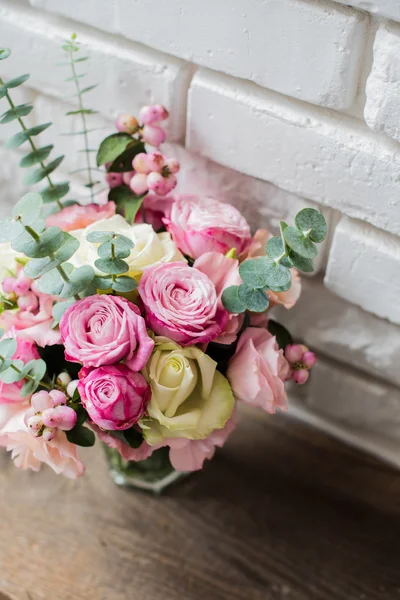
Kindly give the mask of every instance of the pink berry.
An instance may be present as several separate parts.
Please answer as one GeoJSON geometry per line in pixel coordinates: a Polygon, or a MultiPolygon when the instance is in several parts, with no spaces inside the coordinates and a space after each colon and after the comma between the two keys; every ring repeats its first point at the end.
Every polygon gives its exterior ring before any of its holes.
{"type": "Polygon", "coordinates": [[[17,279],[14,285],[14,292],[19,296],[27,294],[27,293],[30,289],[32,282],[32,280],[24,275],[20,275],[17,279]]]}
{"type": "Polygon", "coordinates": [[[36,415],[32,416],[26,420],[26,424],[29,432],[36,437],[37,437],[38,433],[42,427],[43,426],[41,418],[39,415],[36,415]]]}
{"type": "Polygon", "coordinates": [[[74,379],[76,380],[72,380],[67,386],[67,392],[68,396],[72,398],[78,385],[79,381],[78,379],[74,379]]]}
{"type": "Polygon", "coordinates": [[[41,416],[43,424],[47,427],[53,428],[54,427],[58,427],[59,421],[59,420],[56,409],[54,408],[48,408],[43,411],[41,416]]]}
{"type": "Polygon", "coordinates": [[[132,178],[135,174],[135,171],[128,171],[130,172],[126,172],[122,173],[122,179],[124,184],[128,186],[129,186],[130,182],[132,178]]]}
{"type": "Polygon", "coordinates": [[[136,132],[139,126],[139,124],[137,120],[134,116],[126,114],[121,114],[117,119],[115,124],[118,131],[125,133],[132,134],[136,132]]]}
{"type": "Polygon", "coordinates": [[[147,177],[147,182],[148,188],[156,193],[157,195],[162,196],[166,195],[168,191],[166,184],[166,180],[160,173],[156,172],[151,172],[147,177]]]}
{"type": "Polygon", "coordinates": [[[47,391],[43,390],[33,394],[31,400],[31,404],[35,412],[41,412],[49,408],[53,408],[53,401],[51,397],[47,391]]]}
{"type": "Polygon", "coordinates": [[[308,368],[310,369],[316,364],[317,360],[316,354],[311,351],[307,351],[309,352],[304,353],[301,360],[304,365],[308,368]]]}
{"type": "Polygon", "coordinates": [[[122,185],[122,181],[123,181],[121,173],[111,172],[106,174],[105,179],[108,184],[110,188],[110,189],[122,185]]]}
{"type": "Polygon", "coordinates": [[[142,131],[142,135],[144,142],[158,148],[166,139],[166,133],[161,127],[153,125],[145,125],[142,131]]]}
{"type": "Polygon", "coordinates": [[[168,193],[171,191],[176,187],[177,183],[177,179],[175,175],[174,174],[170,174],[165,180],[165,184],[167,192],[168,193]]]}
{"type": "Polygon", "coordinates": [[[309,377],[309,371],[305,369],[298,369],[300,370],[295,370],[292,375],[292,379],[296,384],[301,385],[305,384],[307,381],[309,377]]]}
{"type": "Polygon", "coordinates": [[[285,351],[285,356],[289,363],[293,364],[299,362],[301,359],[303,355],[303,351],[301,345],[297,344],[291,344],[286,346],[285,351]]]}
{"type": "Polygon", "coordinates": [[[132,178],[129,185],[133,192],[137,195],[141,195],[147,192],[149,188],[148,189],[148,185],[147,181],[148,175],[146,175],[142,173],[136,173],[132,178]]]}
{"type": "Polygon", "coordinates": [[[148,156],[148,162],[150,167],[150,171],[148,172],[161,172],[166,163],[165,164],[165,159],[164,155],[160,152],[159,151],[155,151],[146,156],[148,156]]]}
{"type": "Polygon", "coordinates": [[[166,119],[169,115],[168,111],[162,105],[158,104],[151,106],[144,106],[141,110],[139,114],[139,118],[142,123],[146,125],[151,125],[158,122],[166,119]]]}
{"type": "Polygon", "coordinates": [[[14,286],[16,282],[16,279],[12,277],[8,277],[3,280],[2,285],[3,291],[6,293],[10,293],[14,292],[14,286]]]}
{"type": "Polygon", "coordinates": [[[145,153],[138,153],[134,158],[132,162],[133,169],[138,173],[140,173],[147,174],[151,172],[151,167],[149,163],[149,155],[145,153]]]}
{"type": "Polygon", "coordinates": [[[28,293],[18,298],[17,303],[20,309],[25,311],[32,312],[38,308],[39,304],[38,297],[32,292],[28,292],[28,293]]]}
{"type": "Polygon", "coordinates": [[[180,169],[180,164],[178,160],[174,159],[170,159],[166,160],[166,165],[171,173],[174,174],[176,174],[180,169]]]}
{"type": "MultiPolygon", "coordinates": [[[[52,398],[54,407],[56,407],[60,405],[65,405],[67,401],[65,393],[59,390],[53,390],[49,392],[49,394],[52,398]]],[[[59,375],[59,379],[62,376],[67,376],[68,380],[68,384],[71,380],[71,379],[68,373],[62,373],[59,375]]]]}
{"type": "Polygon", "coordinates": [[[47,442],[49,442],[54,439],[55,435],[56,436],[57,431],[58,430],[54,429],[45,428],[42,435],[43,439],[47,442]]]}
{"type": "Polygon", "coordinates": [[[68,431],[74,427],[76,423],[77,417],[76,412],[71,408],[67,406],[60,405],[54,408],[45,410],[42,414],[42,421],[45,426],[51,428],[57,428],[68,431]]]}

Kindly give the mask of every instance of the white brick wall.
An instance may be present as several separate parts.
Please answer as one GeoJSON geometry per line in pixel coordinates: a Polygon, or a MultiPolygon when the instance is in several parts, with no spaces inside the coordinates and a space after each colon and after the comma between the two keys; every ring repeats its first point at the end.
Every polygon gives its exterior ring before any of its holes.
{"type": "MultiPolygon", "coordinates": [[[[100,110],[91,125],[101,129],[92,136],[92,147],[111,130],[113,117],[121,111],[136,113],[143,103],[160,102],[172,111],[168,124],[169,139],[186,145],[169,144],[165,152],[177,156],[183,165],[178,192],[212,194],[239,207],[253,227],[276,229],[280,217],[290,221],[303,205],[322,208],[329,224],[329,235],[318,260],[316,277],[304,281],[304,295],[293,311],[278,311],[283,323],[319,353],[321,359],[308,385],[295,391],[304,413],[316,423],[357,444],[394,455],[400,441],[400,378],[398,366],[400,358],[400,199],[400,0],[389,0],[163,0],[0,0],[0,45],[13,47],[13,57],[0,63],[0,75],[7,78],[27,71],[33,74],[19,101],[34,100],[35,112],[29,123],[52,120],[55,124],[38,138],[43,144],[54,143],[56,152],[66,154],[64,171],[80,167],[79,138],[63,137],[59,133],[78,129],[78,120],[64,117],[70,102],[71,86],[61,81],[68,75],[54,64],[62,60],[61,41],[75,31],[92,60],[86,63],[87,85],[98,82],[102,86],[85,96],[91,107],[100,110]]],[[[0,149],[0,214],[23,193],[18,153],[7,154],[0,149]]],[[[15,129],[13,123],[0,129],[0,145],[15,129]]]]}

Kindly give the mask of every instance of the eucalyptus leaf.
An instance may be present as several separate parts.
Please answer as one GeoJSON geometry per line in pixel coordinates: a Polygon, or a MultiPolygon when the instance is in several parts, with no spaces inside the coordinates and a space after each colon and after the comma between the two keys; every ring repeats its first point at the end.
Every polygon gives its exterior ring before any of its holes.
{"type": "Polygon", "coordinates": [[[299,270],[303,272],[310,273],[314,271],[314,267],[313,263],[311,259],[304,258],[295,252],[291,250],[288,258],[292,266],[299,270]]]}
{"type": "Polygon", "coordinates": [[[0,51],[0,60],[2,60],[6,59],[10,56],[11,52],[12,51],[8,48],[1,48],[0,51]]]}
{"type": "Polygon", "coordinates": [[[57,184],[50,186],[50,185],[43,189],[40,193],[42,197],[43,203],[47,203],[59,200],[66,195],[69,191],[70,187],[68,182],[64,182],[57,184]]]}
{"type": "Polygon", "coordinates": [[[245,312],[246,307],[240,299],[238,294],[239,286],[230,286],[223,291],[221,299],[224,306],[229,312],[237,314],[245,312]]]}
{"type": "Polygon", "coordinates": [[[34,150],[21,159],[20,163],[19,163],[22,168],[30,167],[47,159],[52,150],[54,146],[53,145],[49,145],[44,147],[34,150]]]}
{"type": "Polygon", "coordinates": [[[42,199],[39,193],[31,192],[24,195],[17,203],[14,207],[12,212],[12,216],[16,219],[18,218],[25,226],[31,225],[40,217],[42,205],[42,199]]]}
{"type": "Polygon", "coordinates": [[[52,123],[46,123],[41,125],[35,126],[25,131],[21,131],[16,134],[9,139],[4,145],[5,147],[10,149],[19,147],[31,137],[33,137],[39,134],[49,127],[52,123]]]}
{"type": "Polygon", "coordinates": [[[320,243],[325,239],[327,232],[327,226],[325,218],[320,211],[312,208],[303,208],[295,217],[295,226],[304,233],[309,231],[309,237],[312,242],[320,243]]]}
{"type": "Polygon", "coordinates": [[[99,257],[104,258],[112,258],[112,248],[114,245],[114,256],[121,259],[129,257],[131,252],[130,249],[121,249],[115,247],[114,241],[110,242],[105,242],[100,245],[97,250],[99,257]]]}
{"type": "Polygon", "coordinates": [[[92,243],[103,243],[111,240],[114,234],[112,232],[104,231],[94,231],[89,233],[86,237],[87,241],[91,242],[92,243]]]}
{"type": "Polygon", "coordinates": [[[249,287],[262,289],[270,285],[277,286],[286,285],[291,278],[290,271],[284,266],[267,257],[263,257],[256,259],[252,259],[245,261],[240,265],[239,270],[240,275],[243,280],[249,287]]]}
{"type": "Polygon", "coordinates": [[[241,284],[238,289],[238,297],[239,299],[247,309],[253,312],[263,312],[268,309],[269,303],[269,298],[267,294],[264,290],[257,288],[258,289],[251,288],[245,284],[241,284]]]}
{"type": "Polygon", "coordinates": [[[6,359],[2,360],[0,358],[0,373],[2,373],[8,369],[11,366],[12,362],[10,359],[6,359]]]}
{"type": "Polygon", "coordinates": [[[34,239],[26,232],[17,238],[13,240],[11,245],[13,249],[24,254],[30,258],[41,258],[49,256],[61,246],[63,242],[63,233],[61,229],[52,225],[51,227],[47,229],[40,235],[39,240],[34,239]]]}
{"type": "Polygon", "coordinates": [[[113,289],[112,288],[112,281],[113,281],[111,276],[103,277],[99,276],[95,276],[92,282],[96,289],[103,290],[113,289]]]}
{"type": "Polygon", "coordinates": [[[56,323],[59,323],[63,315],[67,309],[75,303],[75,299],[71,298],[66,300],[58,302],[53,305],[52,314],[53,317],[56,323]]]}
{"type": "Polygon", "coordinates": [[[32,171],[25,176],[24,181],[25,185],[31,185],[39,182],[43,179],[49,175],[60,165],[64,158],[64,156],[59,156],[47,165],[36,170],[32,171]]]}
{"type": "MultiPolygon", "coordinates": [[[[63,288],[65,282],[58,270],[54,269],[41,276],[37,284],[39,291],[46,294],[53,295],[59,295],[63,288]]],[[[63,265],[63,268],[66,272],[73,269],[72,265],[63,265]]]]}
{"type": "Polygon", "coordinates": [[[294,227],[287,227],[284,232],[285,241],[292,250],[304,258],[313,259],[317,254],[317,249],[314,243],[307,237],[305,237],[301,231],[294,227]]]}
{"type": "Polygon", "coordinates": [[[269,239],[266,245],[266,254],[272,259],[280,257],[284,252],[284,245],[283,241],[281,237],[274,237],[270,239],[269,239]]]}
{"type": "Polygon", "coordinates": [[[4,83],[4,86],[8,89],[14,88],[19,86],[29,79],[30,75],[29,74],[25,74],[8,81],[4,83]]]}
{"type": "Polygon", "coordinates": [[[97,167],[113,161],[122,154],[129,144],[132,143],[132,136],[126,133],[120,133],[113,134],[105,138],[100,144],[96,159],[97,167]]]}
{"type": "Polygon", "coordinates": [[[0,341],[0,355],[4,357],[5,358],[12,358],[17,349],[17,340],[14,338],[5,338],[0,341]]]}
{"type": "Polygon", "coordinates": [[[0,374],[0,378],[3,383],[10,384],[20,381],[24,377],[20,372],[24,366],[23,360],[15,360],[10,362],[12,363],[9,368],[0,374]]]}
{"type": "Polygon", "coordinates": [[[19,222],[11,218],[8,218],[0,221],[0,243],[10,241],[24,233],[23,225],[19,222]]]}
{"type": "Polygon", "coordinates": [[[71,273],[69,277],[69,281],[64,283],[63,289],[59,295],[62,298],[67,298],[78,294],[84,290],[90,285],[94,277],[94,271],[92,267],[88,265],[85,265],[80,267],[71,273]]]}
{"type": "Polygon", "coordinates": [[[22,117],[26,116],[33,110],[33,106],[29,104],[22,104],[10,109],[3,114],[1,119],[0,124],[6,124],[15,120],[22,117]]]}
{"type": "Polygon", "coordinates": [[[137,281],[131,277],[127,276],[119,276],[112,282],[112,289],[117,292],[123,293],[127,293],[132,291],[136,289],[138,285],[137,281]]]}
{"type": "Polygon", "coordinates": [[[107,274],[112,274],[116,275],[126,273],[129,269],[129,265],[123,260],[119,258],[99,258],[94,263],[97,269],[107,274]]]}

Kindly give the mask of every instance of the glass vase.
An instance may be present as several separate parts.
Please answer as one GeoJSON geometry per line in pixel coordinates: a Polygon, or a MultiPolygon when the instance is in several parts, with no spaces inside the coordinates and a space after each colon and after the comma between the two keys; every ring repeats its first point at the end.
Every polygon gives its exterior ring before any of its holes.
{"type": "Polygon", "coordinates": [[[188,473],[176,471],[172,466],[169,459],[169,447],[161,448],[157,450],[147,459],[140,461],[127,461],[123,459],[118,451],[103,444],[104,449],[108,465],[108,469],[112,479],[117,485],[129,487],[148,492],[158,495],[162,493],[173,484],[179,481],[188,475],[188,473]]]}

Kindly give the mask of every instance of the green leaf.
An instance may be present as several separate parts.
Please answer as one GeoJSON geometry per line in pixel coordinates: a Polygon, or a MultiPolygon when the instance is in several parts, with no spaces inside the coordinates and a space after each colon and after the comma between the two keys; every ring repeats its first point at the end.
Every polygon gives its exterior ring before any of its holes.
{"type": "Polygon", "coordinates": [[[71,430],[66,432],[66,434],[68,441],[76,445],[84,447],[92,447],[95,443],[95,435],[92,430],[91,430],[86,427],[80,426],[76,426],[71,430]]]}
{"type": "Polygon", "coordinates": [[[48,186],[40,192],[44,203],[47,203],[59,200],[66,195],[69,191],[70,187],[68,182],[65,182],[51,186],[48,186]]]}
{"type": "Polygon", "coordinates": [[[0,50],[0,60],[2,60],[6,59],[10,56],[11,52],[12,51],[8,48],[3,48],[1,49],[0,50]]]}
{"type": "Polygon", "coordinates": [[[42,199],[40,195],[34,192],[31,192],[24,195],[17,203],[14,207],[12,213],[13,219],[19,220],[26,226],[32,225],[40,216],[42,205],[42,199]]]}
{"type": "Polygon", "coordinates": [[[123,260],[119,258],[99,258],[94,263],[96,267],[101,271],[107,274],[114,274],[116,275],[126,273],[129,269],[129,265],[123,260]]]}
{"type": "Polygon", "coordinates": [[[113,161],[122,154],[129,144],[132,143],[132,136],[126,133],[115,133],[105,138],[100,144],[96,159],[97,167],[113,161]]]}
{"type": "Polygon", "coordinates": [[[5,338],[0,341],[0,355],[4,357],[5,358],[12,358],[17,349],[17,340],[14,338],[5,338]]]}
{"type": "Polygon", "coordinates": [[[0,374],[0,380],[7,384],[11,384],[21,380],[24,376],[20,372],[24,366],[23,360],[12,360],[9,368],[0,374]]]}
{"type": "Polygon", "coordinates": [[[31,152],[21,159],[20,164],[22,168],[30,167],[47,159],[52,150],[54,146],[50,145],[38,149],[31,152]]]}
{"type": "Polygon", "coordinates": [[[0,124],[5,124],[17,119],[28,115],[32,110],[33,106],[29,104],[22,104],[10,109],[3,114],[1,119],[0,124]]]}
{"type": "Polygon", "coordinates": [[[86,237],[87,241],[88,241],[92,243],[103,243],[111,240],[113,236],[113,232],[101,231],[94,231],[89,233],[86,237]]]}
{"type": "Polygon", "coordinates": [[[35,170],[27,174],[24,179],[24,183],[27,185],[31,185],[37,183],[49,175],[60,165],[64,158],[64,156],[59,156],[51,162],[46,166],[35,170]]]}
{"type": "Polygon", "coordinates": [[[17,238],[13,240],[11,245],[13,249],[24,254],[30,258],[40,258],[47,257],[58,249],[62,245],[64,238],[64,233],[59,227],[52,226],[41,234],[38,242],[34,239],[26,232],[17,238]]]}
{"type": "Polygon", "coordinates": [[[24,231],[23,225],[19,222],[11,218],[7,218],[7,219],[0,221],[0,243],[10,241],[17,237],[21,235],[24,231]]]}
{"type": "Polygon", "coordinates": [[[19,132],[10,138],[4,145],[5,147],[10,149],[19,147],[21,145],[25,142],[31,137],[33,137],[39,134],[46,129],[52,124],[47,122],[46,124],[35,126],[31,128],[24,131],[19,132]]]}
{"type": "Polygon", "coordinates": [[[313,259],[317,254],[317,249],[314,243],[300,231],[294,227],[287,227],[284,232],[285,241],[292,250],[304,258],[313,259]]]}
{"type": "Polygon", "coordinates": [[[7,88],[3,86],[0,86],[0,99],[1,99],[6,96],[7,92],[7,88]]]}
{"type": "MultiPolygon", "coordinates": [[[[42,276],[38,281],[38,288],[40,292],[52,295],[59,295],[63,288],[65,282],[59,272],[55,268],[42,276]]],[[[63,265],[63,268],[68,275],[72,272],[73,266],[68,263],[63,265]]]]}
{"type": "Polygon", "coordinates": [[[264,290],[257,288],[258,289],[251,288],[245,284],[241,284],[238,289],[238,297],[239,299],[247,309],[253,312],[263,312],[268,309],[269,303],[269,298],[267,294],[264,290]]]}
{"type": "Polygon", "coordinates": [[[295,216],[295,224],[298,229],[304,233],[309,232],[309,237],[312,242],[320,243],[325,239],[327,232],[327,226],[325,218],[320,211],[312,208],[304,208],[295,216]]]}
{"type": "Polygon", "coordinates": [[[92,267],[88,265],[85,265],[80,267],[74,271],[70,274],[70,281],[64,283],[61,293],[58,294],[62,298],[67,298],[78,294],[87,288],[91,283],[94,277],[94,271],[92,267]]]}
{"type": "Polygon", "coordinates": [[[95,276],[92,282],[96,289],[103,290],[113,289],[112,288],[112,278],[111,276],[105,277],[95,276]]]}
{"type": "Polygon", "coordinates": [[[4,83],[4,86],[8,89],[14,88],[19,86],[29,79],[30,75],[29,74],[25,74],[18,77],[8,81],[4,83]]]}
{"type": "Polygon", "coordinates": [[[143,200],[147,194],[144,194],[140,196],[135,195],[127,186],[117,186],[119,187],[112,188],[109,193],[108,199],[115,202],[119,213],[123,213],[127,221],[131,224],[133,224],[135,220],[137,212],[140,210],[143,200]]]}
{"type": "Polygon", "coordinates": [[[112,289],[117,292],[123,293],[127,293],[132,291],[136,289],[138,285],[137,281],[129,276],[118,276],[112,284],[112,289]]]}
{"type": "Polygon", "coordinates": [[[30,278],[35,279],[43,275],[71,258],[79,247],[79,241],[68,233],[64,232],[64,240],[63,244],[54,254],[54,258],[48,257],[36,259],[32,259],[25,265],[24,270],[25,274],[30,278]]]}
{"type": "Polygon", "coordinates": [[[284,285],[291,279],[290,271],[280,263],[276,263],[274,260],[267,257],[262,257],[260,258],[247,260],[240,265],[239,270],[240,275],[244,282],[251,288],[256,288],[263,289],[269,285],[278,286],[284,285]]]}
{"type": "Polygon", "coordinates": [[[33,378],[34,381],[28,380],[22,388],[20,394],[22,398],[28,395],[33,393],[39,386],[41,381],[46,373],[47,367],[45,361],[41,359],[31,361],[31,367],[29,370],[28,375],[33,378]]]}
{"type": "Polygon", "coordinates": [[[116,258],[125,258],[129,257],[131,252],[130,249],[122,248],[116,248],[114,242],[104,242],[99,246],[97,250],[99,257],[104,258],[112,258],[112,247],[114,244],[114,252],[116,258]]]}
{"type": "Polygon", "coordinates": [[[132,162],[136,155],[140,153],[145,152],[145,147],[142,142],[131,139],[131,143],[112,163],[108,169],[108,172],[127,172],[132,170],[132,162]]]}
{"type": "Polygon", "coordinates": [[[143,436],[141,432],[132,427],[132,428],[123,431],[123,436],[128,445],[132,448],[137,448],[142,444],[143,440],[143,436]]]}
{"type": "Polygon", "coordinates": [[[269,240],[268,241],[266,245],[266,253],[268,257],[273,259],[276,258],[280,257],[284,252],[284,245],[283,241],[281,237],[274,237],[269,240]]]}
{"type": "Polygon", "coordinates": [[[229,312],[234,313],[242,313],[246,311],[246,307],[240,299],[238,294],[239,286],[230,286],[223,291],[221,299],[224,306],[229,312]]]}
{"type": "Polygon", "coordinates": [[[66,113],[64,113],[68,116],[79,115],[93,115],[98,113],[98,111],[91,109],[78,109],[80,110],[69,111],[66,113]]]}
{"type": "Polygon", "coordinates": [[[70,299],[55,303],[52,310],[52,315],[56,323],[59,323],[64,313],[71,305],[75,303],[75,299],[74,298],[70,298],[70,299]]]}
{"type": "Polygon", "coordinates": [[[79,95],[82,95],[98,87],[99,85],[100,84],[97,84],[93,85],[86,87],[81,90],[80,89],[79,95]]]}
{"type": "Polygon", "coordinates": [[[304,258],[295,252],[291,250],[288,258],[290,262],[290,266],[294,267],[300,271],[310,273],[314,271],[314,268],[312,260],[304,258]]]}
{"type": "Polygon", "coordinates": [[[118,250],[130,250],[135,247],[134,246],[134,242],[129,238],[121,234],[117,234],[116,236],[113,236],[113,242],[115,246],[118,250]]]}
{"type": "Polygon", "coordinates": [[[269,318],[267,328],[270,333],[275,336],[279,347],[284,350],[286,346],[293,343],[293,340],[291,335],[285,327],[273,320],[269,318]]]}
{"type": "Polygon", "coordinates": [[[0,358],[0,373],[2,373],[4,372],[11,366],[12,362],[10,359],[1,360],[0,358]]]}

